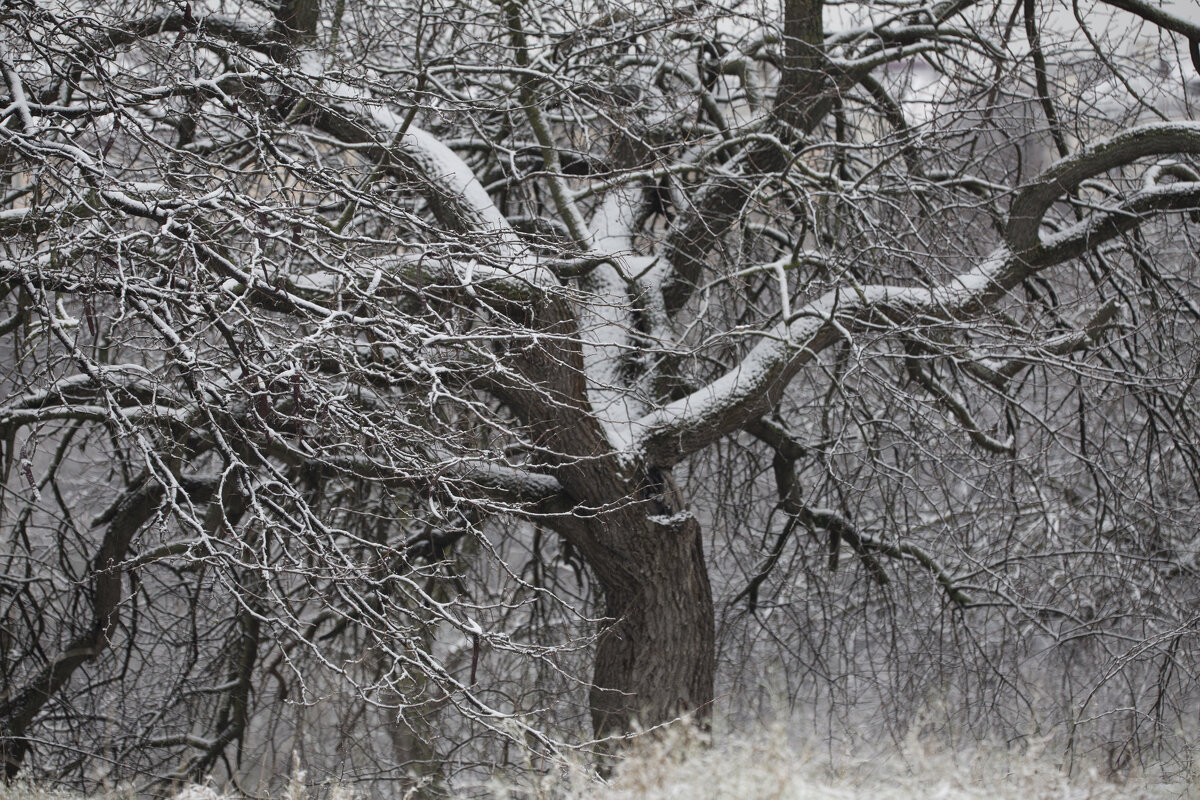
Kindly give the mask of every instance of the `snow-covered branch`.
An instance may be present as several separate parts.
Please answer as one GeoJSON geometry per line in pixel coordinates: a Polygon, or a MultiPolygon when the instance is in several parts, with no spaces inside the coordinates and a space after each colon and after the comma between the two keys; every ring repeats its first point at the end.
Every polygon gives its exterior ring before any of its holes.
{"type": "Polygon", "coordinates": [[[1037,225],[1052,202],[1084,178],[1129,162],[1132,158],[1177,150],[1200,153],[1200,125],[1181,124],[1170,126],[1155,125],[1133,130],[1052,166],[1016,199],[1008,239],[1015,246],[999,246],[976,268],[933,288],[877,285],[836,288],[793,313],[792,317],[763,333],[761,342],[721,378],[637,420],[632,449],[654,464],[668,466],[765,414],[777,404],[794,375],[828,346],[867,325],[899,328],[922,324],[922,318],[949,319],[970,316],[998,300],[1029,275],[1077,257],[1142,222],[1152,212],[1200,207],[1200,182],[1150,186],[1114,207],[1099,211],[1048,238],[1037,238],[1037,225]]]}

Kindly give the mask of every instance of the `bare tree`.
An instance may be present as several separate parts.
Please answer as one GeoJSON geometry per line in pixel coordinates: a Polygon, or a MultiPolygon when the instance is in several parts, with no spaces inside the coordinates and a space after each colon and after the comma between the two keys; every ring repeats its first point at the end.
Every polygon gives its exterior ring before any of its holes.
{"type": "MultiPolygon", "coordinates": [[[[184,778],[240,758],[258,709],[313,702],[327,675],[402,720],[392,740],[414,760],[434,759],[422,710],[454,708],[482,729],[540,747],[565,738],[538,708],[489,683],[489,660],[518,655],[541,679],[585,686],[596,738],[711,711],[720,609],[730,662],[752,657],[746,624],[829,638],[842,620],[905,592],[922,614],[948,614],[967,651],[977,651],[996,681],[1019,681],[1015,631],[1059,644],[1085,638],[1149,648],[1110,652],[1113,675],[1152,653],[1162,699],[1193,650],[1197,489],[1195,219],[1200,208],[1199,137],[1173,35],[1198,38],[1189,18],[1128,1],[1106,31],[1087,8],[1065,18],[1036,3],[728,4],[462,4],[419,1],[167,6],[115,0],[86,12],[69,3],[13,2],[0,11],[6,100],[0,134],[4,364],[3,436],[5,567],[0,635],[0,723],[9,776],[54,733],[91,729],[114,761],[184,778]],[[1157,86],[1140,85],[1119,38],[1135,34],[1139,14],[1163,66],[1157,86]],[[156,702],[117,715],[145,680],[156,702]],[[820,594],[817,563],[851,583],[820,594]],[[576,652],[591,653],[591,675],[577,674],[576,652]]],[[[1163,715],[1136,689],[1137,715],[1163,715]]]]}

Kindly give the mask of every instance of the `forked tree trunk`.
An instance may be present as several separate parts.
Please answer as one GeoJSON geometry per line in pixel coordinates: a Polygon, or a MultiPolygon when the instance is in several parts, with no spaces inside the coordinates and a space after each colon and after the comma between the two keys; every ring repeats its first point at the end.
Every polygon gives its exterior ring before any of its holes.
{"type": "Polygon", "coordinates": [[[575,512],[554,519],[560,534],[583,556],[604,594],[603,615],[612,622],[598,640],[590,702],[594,733],[599,738],[657,725],[687,714],[708,715],[714,691],[715,618],[699,523],[689,512],[669,472],[649,464],[632,465],[613,449],[588,401],[586,379],[573,310],[562,299],[553,299],[540,313],[545,339],[540,349],[519,353],[507,363],[512,373],[523,378],[495,388],[511,407],[520,409],[527,426],[541,434],[538,443],[546,452],[560,453],[554,472],[575,512]]]}

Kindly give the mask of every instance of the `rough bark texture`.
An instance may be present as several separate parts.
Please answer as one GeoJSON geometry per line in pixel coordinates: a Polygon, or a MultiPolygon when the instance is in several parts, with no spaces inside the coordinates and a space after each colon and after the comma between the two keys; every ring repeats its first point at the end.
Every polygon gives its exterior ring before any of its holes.
{"type": "Polygon", "coordinates": [[[780,85],[776,99],[775,113],[780,120],[803,132],[810,132],[832,107],[834,94],[823,51],[823,36],[822,15],[824,0],[786,0],[784,7],[784,51],[780,85]]]}
{"type": "Polygon", "coordinates": [[[559,521],[558,530],[583,555],[604,592],[604,616],[612,622],[598,642],[590,701],[595,735],[599,737],[628,732],[635,723],[643,727],[657,725],[689,712],[706,715],[713,696],[715,637],[714,609],[698,521],[688,511],[668,471],[623,463],[613,451],[588,404],[580,349],[570,308],[560,300],[543,307],[539,327],[559,335],[542,348],[513,359],[515,371],[526,376],[501,390],[534,429],[546,432],[541,444],[552,469],[574,503],[574,514],[559,521]],[[528,388],[555,386],[553,393],[528,388]]]}
{"type": "Polygon", "coordinates": [[[645,727],[691,713],[705,719],[713,696],[715,629],[711,590],[702,548],[700,526],[693,516],[683,514],[657,522],[631,510],[628,527],[615,528],[617,520],[609,522],[610,552],[593,567],[604,589],[607,615],[617,621],[599,639],[590,701],[594,731],[599,736],[623,733],[635,724],[645,727]]]}

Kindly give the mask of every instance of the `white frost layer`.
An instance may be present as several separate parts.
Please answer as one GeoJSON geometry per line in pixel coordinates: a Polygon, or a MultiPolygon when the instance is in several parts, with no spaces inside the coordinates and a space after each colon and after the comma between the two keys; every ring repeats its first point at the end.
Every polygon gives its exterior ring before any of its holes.
{"type": "Polygon", "coordinates": [[[477,177],[466,163],[437,137],[412,123],[406,124],[405,118],[366,93],[343,83],[331,81],[324,74],[324,66],[320,57],[310,52],[303,57],[300,70],[321,84],[325,90],[340,98],[349,109],[371,123],[383,134],[380,139],[399,149],[425,180],[432,184],[443,197],[455,199],[463,222],[469,225],[473,232],[484,235],[498,255],[512,264],[511,274],[518,275],[539,285],[547,285],[553,281],[553,276],[526,254],[526,249],[505,217],[495,205],[477,177]]]}
{"type": "Polygon", "coordinates": [[[711,383],[680,399],[644,416],[634,424],[635,437],[631,446],[638,451],[650,437],[669,431],[700,430],[718,422],[723,414],[762,394],[780,381],[788,381],[805,358],[809,344],[829,324],[848,334],[845,325],[873,309],[904,313],[927,312],[953,312],[979,297],[992,286],[1011,260],[1013,254],[1005,247],[999,247],[974,269],[933,288],[874,285],[852,288],[842,287],[829,292],[796,312],[790,321],[782,322],[762,334],[762,339],[739,364],[711,383]]]}
{"type": "MultiPolygon", "coordinates": [[[[475,213],[482,231],[503,235],[506,245],[520,245],[507,220],[496,207],[478,179],[465,162],[432,134],[414,125],[410,125],[401,139],[400,146],[413,160],[421,164],[428,177],[436,179],[447,192],[456,197],[475,213]]],[[[388,130],[399,130],[400,121],[391,112],[384,109],[376,109],[375,117],[378,122],[382,116],[394,126],[388,130]]]]}
{"type": "Polygon", "coordinates": [[[627,277],[630,273],[630,257],[633,253],[633,231],[640,187],[618,187],[607,194],[590,221],[595,238],[592,251],[595,255],[612,257],[613,262],[599,265],[579,283],[586,296],[578,311],[585,373],[588,380],[589,400],[611,444],[617,448],[625,447],[632,439],[631,422],[646,411],[644,404],[632,396],[630,388],[622,384],[621,365],[630,348],[631,306],[627,277]]]}

